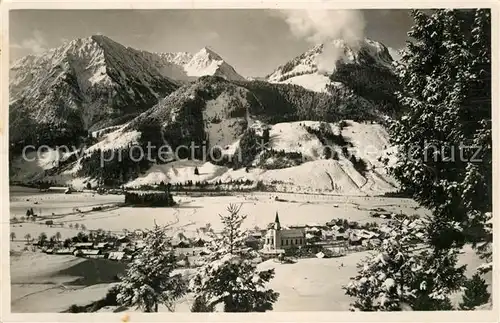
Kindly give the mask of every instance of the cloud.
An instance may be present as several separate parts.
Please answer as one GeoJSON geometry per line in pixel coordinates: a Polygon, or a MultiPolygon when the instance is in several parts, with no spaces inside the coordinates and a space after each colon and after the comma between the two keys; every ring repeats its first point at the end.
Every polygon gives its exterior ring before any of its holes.
{"type": "Polygon", "coordinates": [[[365,36],[365,21],[363,13],[359,10],[283,10],[276,12],[288,25],[291,32],[296,38],[303,39],[313,44],[323,43],[323,50],[316,58],[316,64],[320,73],[331,73],[335,69],[336,63],[339,60],[345,55],[343,46],[338,45],[343,44],[356,50],[365,36]],[[334,40],[340,40],[341,42],[334,42],[334,40]]]}
{"type": "Polygon", "coordinates": [[[395,49],[391,47],[387,47],[390,55],[395,61],[399,61],[401,59],[401,55],[400,53],[401,49],[395,49]]]}
{"type": "Polygon", "coordinates": [[[205,35],[205,41],[213,41],[220,38],[220,36],[217,32],[213,31],[211,31],[206,34],[205,35]]]}
{"type": "Polygon", "coordinates": [[[278,15],[282,17],[288,25],[293,35],[298,38],[304,39],[312,43],[321,43],[330,41],[336,39],[342,39],[349,43],[354,43],[364,38],[365,21],[362,12],[358,10],[281,10],[278,15]]]}
{"type": "Polygon", "coordinates": [[[31,53],[38,54],[43,52],[47,50],[48,46],[48,44],[43,33],[39,30],[35,30],[32,37],[31,38],[22,40],[20,43],[13,43],[12,42],[11,47],[19,49],[22,49],[30,51],[31,53]]]}

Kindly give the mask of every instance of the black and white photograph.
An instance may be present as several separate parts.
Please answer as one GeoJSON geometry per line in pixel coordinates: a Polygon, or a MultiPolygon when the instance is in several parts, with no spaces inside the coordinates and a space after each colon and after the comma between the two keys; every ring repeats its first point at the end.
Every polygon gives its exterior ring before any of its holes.
{"type": "Polygon", "coordinates": [[[138,313],[332,312],[493,311],[493,279],[497,270],[493,265],[493,183],[492,20],[497,23],[498,13],[491,8],[472,7],[381,9],[292,8],[10,9],[8,13],[8,47],[2,49],[8,82],[2,89],[6,99],[2,157],[9,172],[2,225],[8,228],[2,259],[11,281],[2,281],[2,292],[9,295],[11,313],[114,313],[125,322],[138,313]]]}

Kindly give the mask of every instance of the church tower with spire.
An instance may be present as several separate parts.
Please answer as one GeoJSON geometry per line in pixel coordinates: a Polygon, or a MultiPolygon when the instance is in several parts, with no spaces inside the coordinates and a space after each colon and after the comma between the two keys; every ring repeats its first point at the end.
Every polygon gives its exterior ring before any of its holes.
{"type": "Polygon", "coordinates": [[[293,247],[300,247],[305,245],[305,233],[303,229],[282,229],[278,213],[276,211],[274,223],[270,226],[264,238],[264,250],[268,252],[272,252],[276,253],[276,251],[282,252],[284,248],[287,249],[293,247]]]}
{"type": "Polygon", "coordinates": [[[275,230],[278,230],[278,232],[281,228],[280,222],[278,214],[278,213],[277,211],[275,217],[274,226],[275,230]]]}

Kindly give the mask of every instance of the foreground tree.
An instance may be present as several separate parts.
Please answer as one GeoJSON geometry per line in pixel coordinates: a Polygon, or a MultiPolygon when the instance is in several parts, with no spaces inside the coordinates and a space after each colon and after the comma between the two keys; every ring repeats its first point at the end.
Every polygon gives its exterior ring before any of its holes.
{"type": "Polygon", "coordinates": [[[490,300],[490,294],[487,290],[487,285],[484,279],[483,280],[477,272],[473,277],[466,282],[464,286],[465,290],[463,297],[463,301],[459,304],[460,310],[474,310],[478,306],[485,304],[490,300]]]}
{"type": "Polygon", "coordinates": [[[433,211],[434,222],[429,232],[432,244],[437,249],[460,247],[466,242],[478,243],[488,238],[485,229],[487,213],[492,211],[491,89],[491,22],[489,9],[472,10],[437,10],[430,17],[416,10],[413,14],[416,23],[409,35],[416,40],[410,43],[402,56],[401,77],[403,89],[398,96],[406,114],[391,126],[391,137],[399,149],[398,163],[392,170],[404,190],[411,193],[417,202],[433,211]]]}
{"type": "Polygon", "coordinates": [[[27,243],[29,243],[31,239],[31,234],[27,233],[24,237],[25,238],[27,243]]]}
{"type": "Polygon", "coordinates": [[[134,306],[145,312],[158,312],[159,303],[165,305],[169,311],[174,311],[174,302],[184,295],[186,288],[185,284],[179,275],[173,275],[172,272],[175,268],[176,258],[172,250],[168,245],[167,237],[165,231],[166,228],[155,224],[154,228],[146,233],[144,240],[145,246],[135,257],[128,267],[127,271],[123,277],[122,281],[118,286],[117,302],[123,306],[134,306]]]}
{"type": "Polygon", "coordinates": [[[447,295],[458,290],[465,281],[464,266],[457,266],[457,255],[464,243],[471,242],[484,250],[485,261],[491,261],[490,245],[492,240],[487,227],[488,215],[492,208],[491,113],[490,10],[435,10],[431,16],[418,11],[412,11],[415,24],[409,34],[412,38],[403,54],[400,75],[402,87],[398,97],[405,114],[398,120],[390,122],[391,138],[399,150],[398,163],[392,168],[392,172],[400,183],[402,190],[411,194],[415,200],[432,211],[432,217],[421,225],[422,231],[419,238],[423,248],[420,252],[414,249],[416,241],[407,240],[408,230],[394,229],[401,238],[396,240],[390,238],[383,243],[379,254],[369,259],[346,289],[347,294],[357,298],[352,307],[362,310],[403,310],[406,306],[414,310],[446,310],[452,307],[447,295]]]}
{"type": "Polygon", "coordinates": [[[10,235],[11,241],[14,241],[15,237],[16,239],[16,234],[13,232],[11,232],[10,235]]]}
{"type": "Polygon", "coordinates": [[[227,208],[228,215],[219,215],[224,227],[223,231],[218,235],[214,235],[209,247],[210,253],[205,259],[205,263],[190,282],[190,289],[195,293],[195,300],[191,311],[208,312],[215,311],[217,307],[221,306],[225,312],[262,312],[271,310],[279,295],[278,293],[266,288],[266,284],[274,277],[274,269],[259,271],[253,261],[256,256],[244,243],[247,234],[240,228],[246,217],[240,214],[241,206],[231,205],[227,208]]]}
{"type": "Polygon", "coordinates": [[[399,311],[407,309],[418,310],[448,310],[452,309],[448,295],[453,292],[458,291],[461,281],[454,280],[463,277],[466,266],[456,266],[458,252],[454,249],[450,249],[447,253],[441,252],[436,253],[431,247],[425,247],[428,243],[425,236],[426,222],[418,220],[409,223],[404,220],[395,220],[388,225],[391,236],[386,237],[373,255],[358,265],[359,269],[357,274],[348,285],[344,287],[346,294],[356,299],[352,306],[351,310],[369,311],[399,311]]]}

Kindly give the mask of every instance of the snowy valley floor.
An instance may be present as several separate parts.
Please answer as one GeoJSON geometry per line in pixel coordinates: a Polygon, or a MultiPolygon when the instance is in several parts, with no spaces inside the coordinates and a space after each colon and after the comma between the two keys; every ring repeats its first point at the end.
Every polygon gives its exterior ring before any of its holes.
{"type": "MultiPolygon", "coordinates": [[[[93,207],[101,205],[108,206],[123,202],[123,196],[82,193],[67,195],[56,193],[41,194],[32,189],[11,189],[10,216],[19,218],[25,215],[26,209],[32,207],[37,214],[54,215],[54,222],[64,222],[64,227],[47,227],[43,222],[11,224],[11,229],[17,237],[11,243],[11,298],[12,312],[61,312],[73,304],[86,305],[103,297],[117,273],[123,272],[124,265],[113,261],[84,259],[71,256],[47,255],[39,252],[21,251],[25,246],[24,236],[28,233],[34,238],[44,231],[49,237],[57,232],[61,233],[62,239],[76,235],[78,230],[69,228],[69,224],[84,224],[87,229],[102,229],[106,231],[120,232],[124,229],[132,230],[150,228],[155,221],[159,224],[171,224],[173,231],[182,231],[187,236],[196,233],[196,229],[210,223],[214,229],[220,228],[218,214],[224,212],[229,203],[243,203],[242,211],[249,216],[244,223],[245,228],[264,227],[274,220],[275,211],[279,212],[282,225],[324,223],[334,218],[342,218],[362,222],[385,221],[369,217],[369,211],[375,208],[382,208],[392,212],[425,215],[427,211],[417,206],[413,200],[396,198],[260,193],[230,196],[196,198],[187,196],[175,197],[181,203],[175,208],[150,208],[112,207],[104,211],[90,212],[93,207]],[[278,202],[274,200],[275,196],[288,202],[278,202]]],[[[296,264],[282,264],[269,260],[261,264],[262,268],[276,267],[276,275],[269,286],[282,294],[274,307],[274,311],[348,311],[350,300],[341,288],[356,272],[356,266],[369,252],[361,252],[334,259],[300,259],[296,264]]],[[[470,248],[466,248],[461,256],[461,262],[468,264],[468,270],[471,275],[480,262],[470,248]]],[[[187,297],[176,306],[176,311],[188,312],[191,300],[187,297]]],[[[491,275],[486,279],[491,285],[491,275]]],[[[459,301],[458,294],[454,301],[459,301]]]]}

